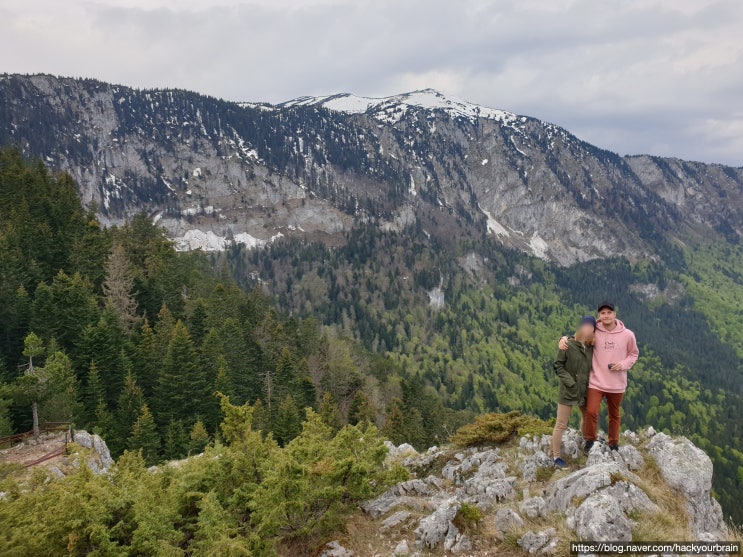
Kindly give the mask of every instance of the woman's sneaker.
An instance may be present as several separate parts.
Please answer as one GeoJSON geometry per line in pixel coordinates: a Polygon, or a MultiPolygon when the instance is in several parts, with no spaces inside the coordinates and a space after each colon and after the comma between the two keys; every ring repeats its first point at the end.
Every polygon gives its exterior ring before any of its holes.
{"type": "Polygon", "coordinates": [[[567,465],[563,459],[558,457],[559,458],[554,459],[554,466],[557,468],[564,469],[568,467],[567,465]]]}

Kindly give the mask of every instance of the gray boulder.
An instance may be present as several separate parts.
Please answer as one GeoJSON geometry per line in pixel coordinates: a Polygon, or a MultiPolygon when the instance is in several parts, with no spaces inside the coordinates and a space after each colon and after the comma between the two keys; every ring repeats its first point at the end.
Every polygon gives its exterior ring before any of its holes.
{"type": "Polygon", "coordinates": [[[532,436],[528,435],[520,438],[519,447],[519,452],[523,454],[536,453],[537,451],[548,452],[551,450],[551,435],[532,436]]]}
{"type": "Polygon", "coordinates": [[[661,511],[656,504],[652,502],[644,491],[636,486],[625,481],[620,481],[602,490],[603,492],[613,497],[619,504],[623,512],[628,513],[635,511],[640,511],[650,513],[656,513],[661,511]]]}
{"type": "Polygon", "coordinates": [[[617,499],[605,491],[601,491],[590,496],[581,504],[575,512],[574,523],[574,530],[581,539],[595,541],[632,541],[632,523],[625,515],[617,499]]]}
{"type": "Polygon", "coordinates": [[[84,430],[75,430],[73,438],[73,442],[79,446],[93,450],[96,455],[96,459],[88,459],[87,463],[92,470],[96,473],[100,473],[106,471],[114,462],[111,457],[110,452],[105,442],[100,436],[91,434],[84,430]]]}
{"type": "Polygon", "coordinates": [[[627,468],[624,462],[620,457],[617,451],[612,451],[605,443],[596,443],[591,450],[588,456],[585,467],[589,467],[604,463],[611,463],[613,462],[618,464],[620,468],[627,468]]]}
{"type": "Polygon", "coordinates": [[[450,532],[444,543],[444,549],[454,554],[461,553],[472,549],[472,545],[471,541],[467,535],[462,533],[452,533],[450,532]]]}
{"type": "Polygon", "coordinates": [[[47,467],[47,472],[50,478],[61,478],[65,477],[65,475],[60,469],[60,468],[54,465],[52,465],[47,467]]]}
{"type": "Polygon", "coordinates": [[[536,533],[532,531],[527,532],[518,542],[524,551],[530,554],[553,554],[556,550],[558,542],[557,534],[555,528],[550,528],[536,533]]]}
{"type": "Polygon", "coordinates": [[[385,493],[387,493],[396,496],[426,496],[430,494],[429,484],[420,479],[412,479],[397,484],[385,493]]]}
{"type": "Polygon", "coordinates": [[[415,458],[420,456],[418,452],[409,443],[404,443],[398,446],[389,441],[385,441],[385,445],[388,450],[387,456],[384,463],[388,465],[393,465],[398,462],[407,458],[415,458]]]}
{"type": "Polygon", "coordinates": [[[527,499],[521,503],[519,508],[522,514],[523,514],[530,518],[545,517],[546,515],[546,505],[545,500],[541,497],[538,496],[527,499]]]}
{"type": "Polygon", "coordinates": [[[527,456],[519,462],[518,467],[521,472],[522,478],[526,481],[532,482],[536,480],[536,472],[538,468],[548,468],[553,467],[553,459],[546,453],[540,449],[537,449],[533,455],[527,456]]]}
{"type": "Polygon", "coordinates": [[[578,470],[556,481],[553,486],[552,491],[546,501],[546,511],[551,512],[565,512],[571,505],[574,498],[583,499],[603,488],[610,486],[612,482],[612,477],[616,477],[622,474],[619,465],[615,462],[605,462],[578,470]]]}
{"type": "Polygon", "coordinates": [[[93,447],[98,456],[100,460],[101,465],[103,469],[107,469],[113,464],[113,460],[111,457],[110,452],[105,442],[101,437],[97,435],[93,435],[93,447]]]}
{"type": "Polygon", "coordinates": [[[91,434],[84,430],[74,430],[73,441],[74,443],[82,447],[92,449],[93,447],[93,440],[91,434]]]}
{"type": "Polygon", "coordinates": [[[517,479],[513,476],[501,479],[492,479],[485,477],[474,476],[466,481],[464,485],[456,491],[456,495],[462,500],[476,505],[482,508],[489,508],[498,503],[516,498],[516,493],[515,488],[517,479]]]}
{"type": "Polygon", "coordinates": [[[487,476],[493,478],[502,478],[506,477],[507,466],[504,462],[500,462],[500,458],[497,449],[490,449],[485,451],[477,452],[468,455],[463,453],[455,454],[455,459],[447,463],[442,470],[442,478],[459,483],[475,471],[481,476],[487,476]]]}
{"type": "Polygon", "coordinates": [[[504,535],[511,531],[516,530],[524,526],[524,521],[519,514],[512,510],[507,508],[503,508],[498,510],[495,516],[495,526],[497,530],[497,536],[499,539],[503,539],[504,535]]]}
{"type": "Polygon", "coordinates": [[[394,513],[385,519],[382,523],[380,527],[380,532],[385,532],[400,525],[410,517],[411,513],[406,510],[402,510],[394,513]]]}
{"type": "Polygon", "coordinates": [[[644,459],[642,455],[638,450],[638,449],[631,445],[621,445],[618,451],[619,454],[629,470],[636,471],[641,469],[644,465],[644,459]]]}
{"type": "Polygon", "coordinates": [[[583,439],[582,435],[577,430],[569,429],[564,432],[562,441],[561,450],[562,456],[567,458],[576,459],[580,456],[583,439]]]}
{"type": "Polygon", "coordinates": [[[403,465],[408,468],[423,467],[427,467],[433,464],[438,459],[442,457],[447,452],[435,446],[429,448],[425,453],[414,456],[409,456],[403,460],[403,465]]]}
{"type": "Polygon", "coordinates": [[[410,549],[408,544],[406,540],[401,540],[396,546],[393,553],[394,557],[400,556],[402,557],[410,555],[410,549]]]}
{"type": "Polygon", "coordinates": [[[641,441],[640,436],[636,433],[630,430],[625,430],[622,435],[626,441],[635,445],[639,443],[641,441]]]}
{"type": "Polygon", "coordinates": [[[720,504],[711,497],[713,466],[707,454],[684,437],[673,438],[661,432],[653,435],[648,445],[648,449],[658,466],[663,478],[669,486],[681,492],[686,497],[686,505],[690,518],[690,528],[698,538],[705,534],[722,537],[727,533],[720,504]]]}
{"type": "Polygon", "coordinates": [[[337,541],[331,541],[326,545],[324,550],[320,553],[319,557],[352,557],[356,554],[353,551],[349,550],[344,547],[337,541]]]}
{"type": "Polygon", "coordinates": [[[427,480],[413,479],[404,482],[400,482],[375,499],[362,503],[361,508],[373,518],[377,518],[400,506],[410,506],[416,508],[428,508],[429,500],[420,498],[430,498],[438,494],[438,489],[435,483],[427,480]]]}
{"type": "Polygon", "coordinates": [[[430,515],[421,519],[418,526],[414,532],[416,539],[416,544],[420,547],[424,547],[432,549],[442,542],[449,536],[456,536],[459,532],[455,525],[454,527],[453,521],[459,508],[459,502],[453,497],[446,500],[430,515]]]}

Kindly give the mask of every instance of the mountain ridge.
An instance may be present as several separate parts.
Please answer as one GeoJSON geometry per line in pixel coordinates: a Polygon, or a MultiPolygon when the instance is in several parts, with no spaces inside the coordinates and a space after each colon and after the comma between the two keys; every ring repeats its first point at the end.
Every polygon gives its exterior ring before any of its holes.
{"type": "Polygon", "coordinates": [[[565,265],[597,258],[619,256],[634,258],[658,255],[665,245],[721,234],[733,240],[741,236],[743,217],[743,169],[641,155],[626,158],[588,144],[555,124],[450,98],[430,89],[376,100],[344,94],[302,98],[274,105],[229,102],[179,90],[138,90],[91,80],[6,74],[0,77],[0,143],[17,143],[27,155],[42,157],[50,167],[72,173],[85,203],[94,203],[103,222],[117,224],[143,210],[157,219],[181,248],[221,249],[243,239],[248,247],[266,245],[278,237],[298,237],[332,243],[340,241],[339,235],[361,222],[372,222],[384,230],[418,226],[437,237],[481,238],[490,234],[504,245],[565,265]],[[337,110],[350,102],[356,106],[350,113],[337,110]]]}
{"type": "Polygon", "coordinates": [[[527,116],[520,116],[512,112],[483,106],[450,96],[431,88],[427,88],[384,97],[367,97],[359,96],[349,93],[341,93],[317,97],[307,96],[276,104],[277,108],[289,108],[297,106],[322,106],[332,111],[348,114],[359,114],[370,113],[375,115],[382,121],[395,122],[394,118],[384,116],[391,107],[395,113],[397,107],[410,107],[445,112],[451,116],[459,116],[471,119],[484,118],[498,121],[511,122],[521,119],[526,120],[527,116]]]}

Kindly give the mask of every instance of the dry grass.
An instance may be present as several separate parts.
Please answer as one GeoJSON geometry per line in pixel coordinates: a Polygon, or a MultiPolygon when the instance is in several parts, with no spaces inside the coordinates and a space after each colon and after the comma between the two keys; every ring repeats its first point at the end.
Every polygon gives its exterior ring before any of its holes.
{"type": "Polygon", "coordinates": [[[728,524],[728,540],[733,541],[738,541],[743,542],[743,525],[728,524]]]}
{"type": "Polygon", "coordinates": [[[659,508],[661,512],[648,515],[641,512],[635,520],[636,525],[633,531],[633,541],[669,541],[690,539],[689,525],[689,516],[686,509],[684,497],[666,484],[657,465],[653,459],[647,458],[641,474],[641,481],[637,484],[659,508]]]}
{"type": "Polygon", "coordinates": [[[561,514],[550,514],[547,518],[529,519],[525,518],[525,522],[524,526],[509,533],[504,536],[504,540],[495,547],[490,555],[503,555],[507,557],[523,557],[525,554],[522,548],[518,545],[518,540],[530,531],[537,532],[550,528],[554,528],[559,541],[555,551],[554,555],[560,557],[570,555],[569,546],[570,542],[577,539],[575,534],[566,525],[565,515],[561,514]]]}
{"type": "Polygon", "coordinates": [[[410,523],[416,523],[427,514],[411,509],[407,509],[411,514],[410,518],[398,526],[389,530],[381,535],[379,531],[381,520],[375,520],[360,511],[351,516],[346,524],[346,534],[338,539],[344,547],[353,551],[356,555],[363,556],[381,555],[385,557],[392,554],[397,544],[406,539],[412,551],[414,547],[413,528],[409,528],[410,523]]]}

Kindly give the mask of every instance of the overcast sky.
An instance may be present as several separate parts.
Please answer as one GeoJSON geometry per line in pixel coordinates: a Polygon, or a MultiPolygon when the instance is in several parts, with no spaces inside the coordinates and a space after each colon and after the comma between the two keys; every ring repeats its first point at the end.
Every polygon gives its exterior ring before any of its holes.
{"type": "Polygon", "coordinates": [[[646,153],[743,166],[743,0],[81,0],[1,0],[0,5],[0,72],[45,73],[94,78],[139,87],[180,87],[232,100],[279,102],[300,96],[348,92],[368,96],[384,96],[430,87],[456,97],[554,122],[594,144],[625,154],[646,153]]]}

